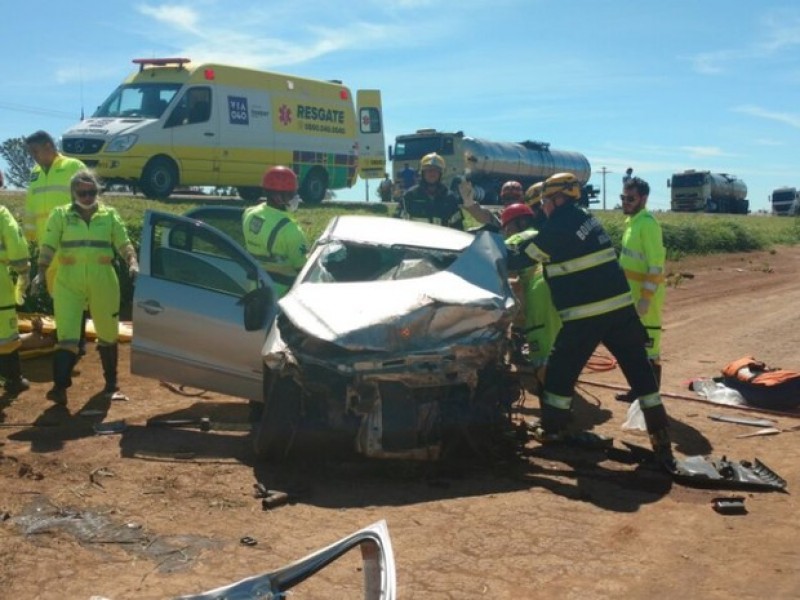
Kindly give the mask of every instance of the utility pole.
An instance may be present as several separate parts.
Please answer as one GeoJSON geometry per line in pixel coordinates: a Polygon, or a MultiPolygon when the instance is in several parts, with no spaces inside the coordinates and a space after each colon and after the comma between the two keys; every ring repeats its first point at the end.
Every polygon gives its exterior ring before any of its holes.
{"type": "Polygon", "coordinates": [[[603,210],[606,211],[606,175],[614,172],[609,170],[604,166],[599,170],[602,175],[603,187],[603,194],[602,198],[603,210]]]}

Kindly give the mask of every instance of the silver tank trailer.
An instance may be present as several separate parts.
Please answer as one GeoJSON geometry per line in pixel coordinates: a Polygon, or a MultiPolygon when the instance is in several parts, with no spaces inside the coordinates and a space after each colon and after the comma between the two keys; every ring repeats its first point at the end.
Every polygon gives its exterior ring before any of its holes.
{"type": "Polygon", "coordinates": [[[584,186],[591,177],[591,168],[588,159],[580,153],[554,150],[549,150],[549,144],[534,142],[511,143],[503,142],[494,142],[477,138],[465,137],[462,142],[466,165],[472,174],[496,177],[543,180],[557,172],[572,172],[584,186]]]}
{"type": "Polygon", "coordinates": [[[740,201],[744,200],[747,195],[747,186],[741,179],[725,174],[709,173],[710,192],[710,196],[712,200],[728,198],[740,201]]]}

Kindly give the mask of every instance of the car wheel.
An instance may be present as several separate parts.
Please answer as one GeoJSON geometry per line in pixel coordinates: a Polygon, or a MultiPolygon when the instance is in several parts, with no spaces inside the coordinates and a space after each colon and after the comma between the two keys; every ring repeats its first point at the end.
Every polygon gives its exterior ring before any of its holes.
{"type": "Polygon", "coordinates": [[[298,385],[290,377],[276,377],[271,385],[265,384],[265,400],[260,422],[255,431],[253,441],[255,454],[258,458],[278,462],[282,461],[288,458],[300,426],[300,397],[302,392],[298,385]]]}
{"type": "Polygon", "coordinates": [[[165,199],[169,197],[178,183],[178,172],[174,163],[169,159],[165,157],[158,157],[150,160],[144,168],[139,184],[142,191],[146,197],[153,199],[165,199]]]}
{"type": "Polygon", "coordinates": [[[300,196],[305,203],[312,204],[319,204],[324,200],[328,184],[327,175],[323,169],[317,168],[313,168],[305,178],[300,189],[300,196]]]}
{"type": "Polygon", "coordinates": [[[249,187],[246,186],[242,187],[238,187],[237,191],[240,197],[248,204],[254,204],[258,202],[261,197],[263,193],[263,189],[259,187],[249,187]]]}

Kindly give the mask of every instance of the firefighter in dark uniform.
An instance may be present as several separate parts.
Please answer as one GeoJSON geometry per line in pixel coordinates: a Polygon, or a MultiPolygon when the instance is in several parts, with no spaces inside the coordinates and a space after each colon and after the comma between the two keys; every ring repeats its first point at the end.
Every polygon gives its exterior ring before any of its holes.
{"type": "Polygon", "coordinates": [[[460,230],[464,230],[464,221],[461,209],[461,200],[446,186],[441,181],[445,166],[445,161],[441,156],[435,153],[431,153],[424,156],[420,162],[420,182],[406,192],[398,206],[397,216],[410,220],[426,222],[460,230]]]}
{"type": "Polygon", "coordinates": [[[559,172],[546,180],[542,200],[547,220],[536,235],[509,254],[509,267],[516,269],[535,262],[541,262],[562,324],[549,357],[541,403],[541,420],[534,428],[533,437],[541,443],[586,441],[586,434],[572,434],[568,430],[575,384],[583,368],[599,344],[603,343],[617,360],[631,388],[640,402],[652,446],[660,463],[671,471],[674,465],[668,429],[668,419],[645,348],[647,336],[633,304],[630,289],[608,234],[596,218],[575,204],[581,197],[580,183],[573,174],[559,172]]]}

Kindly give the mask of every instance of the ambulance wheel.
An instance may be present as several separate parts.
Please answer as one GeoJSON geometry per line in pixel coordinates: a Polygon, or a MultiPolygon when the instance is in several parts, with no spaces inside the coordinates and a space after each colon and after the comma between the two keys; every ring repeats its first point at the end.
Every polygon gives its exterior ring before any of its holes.
{"type": "Polygon", "coordinates": [[[253,449],[257,458],[278,462],[287,461],[298,436],[300,424],[300,399],[301,391],[295,382],[290,377],[277,377],[272,385],[264,384],[268,389],[265,399],[260,421],[255,428],[253,439],[253,449]]]}
{"type": "Polygon", "coordinates": [[[303,182],[299,193],[303,201],[308,204],[320,204],[324,199],[326,194],[328,183],[327,175],[323,169],[315,168],[308,173],[303,182]]]}
{"type": "Polygon", "coordinates": [[[164,157],[158,157],[150,160],[144,168],[140,181],[140,187],[145,196],[152,199],[165,199],[169,197],[178,183],[178,174],[177,169],[173,162],[169,159],[164,157]]]}
{"type": "Polygon", "coordinates": [[[245,186],[241,187],[237,187],[237,191],[242,200],[243,200],[248,204],[253,204],[257,203],[263,194],[263,189],[259,187],[250,187],[245,186]]]}

